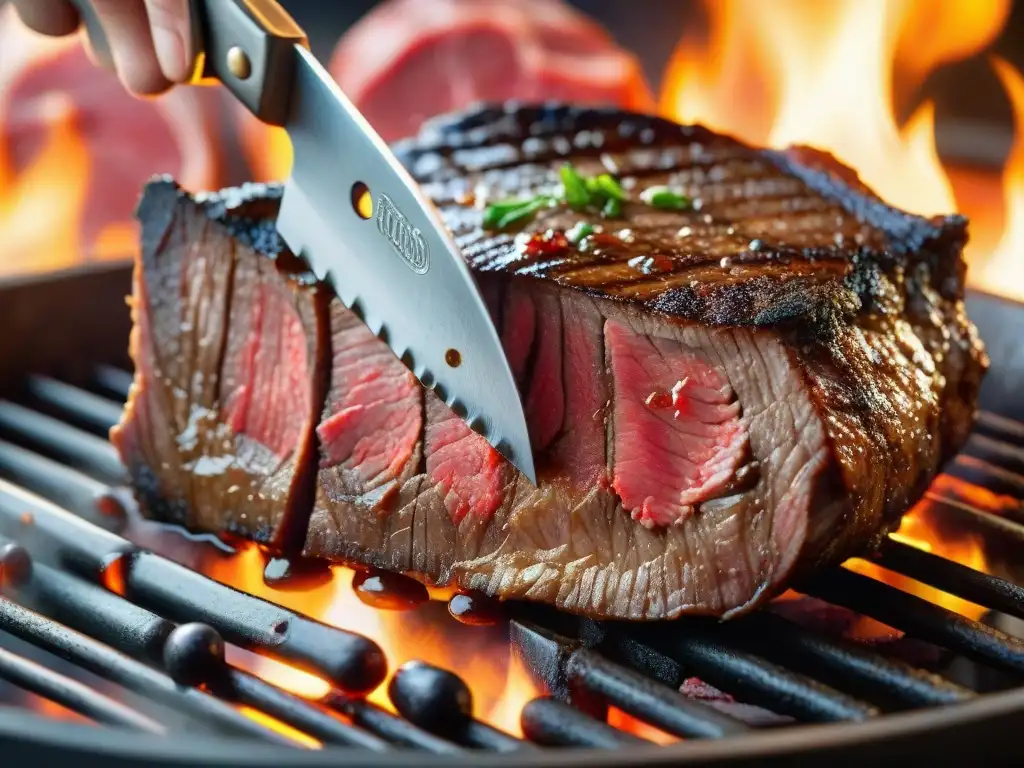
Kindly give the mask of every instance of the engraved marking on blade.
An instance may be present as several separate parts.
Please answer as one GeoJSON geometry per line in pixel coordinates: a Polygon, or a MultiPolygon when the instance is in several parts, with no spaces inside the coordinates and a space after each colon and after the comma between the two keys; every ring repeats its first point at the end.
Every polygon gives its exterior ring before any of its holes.
{"type": "Polygon", "coordinates": [[[414,227],[391,200],[385,195],[381,194],[378,199],[376,221],[378,230],[389,242],[395,251],[414,272],[421,274],[426,273],[429,267],[429,252],[426,242],[419,229],[414,227]]]}

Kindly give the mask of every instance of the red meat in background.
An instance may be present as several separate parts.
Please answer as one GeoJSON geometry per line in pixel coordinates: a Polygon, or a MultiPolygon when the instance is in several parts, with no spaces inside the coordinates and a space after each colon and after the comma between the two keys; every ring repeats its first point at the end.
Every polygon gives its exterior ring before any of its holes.
{"type": "Polygon", "coordinates": [[[78,37],[52,38],[36,34],[24,27],[11,7],[0,9],[0,236],[4,241],[0,272],[62,267],[89,258],[128,256],[137,241],[132,214],[144,183],[154,174],[171,173],[190,190],[214,189],[226,182],[221,169],[219,140],[223,100],[218,88],[177,88],[157,98],[141,100],[128,93],[114,75],[91,64],[78,37]]]}
{"type": "MultiPolygon", "coordinates": [[[[580,104],[610,105],[639,110],[654,110],[654,100],[636,57],[619,47],[605,29],[561,0],[387,0],[368,13],[339,40],[329,63],[329,70],[342,89],[386,142],[414,135],[426,119],[482,101],[526,101],[563,100],[580,104]]],[[[246,113],[241,118],[249,161],[258,180],[281,179],[290,167],[290,148],[283,133],[263,128],[246,113]]]]}

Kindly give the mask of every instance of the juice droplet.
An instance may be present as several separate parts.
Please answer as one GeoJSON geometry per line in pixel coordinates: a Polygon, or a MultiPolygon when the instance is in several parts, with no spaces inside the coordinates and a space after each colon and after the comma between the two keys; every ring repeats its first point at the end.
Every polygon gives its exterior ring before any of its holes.
{"type": "Polygon", "coordinates": [[[29,526],[34,525],[35,521],[34,516],[31,512],[24,512],[20,515],[19,519],[22,525],[29,526]]]}
{"type": "Polygon", "coordinates": [[[263,580],[266,585],[278,590],[306,590],[315,588],[328,582],[334,577],[328,565],[324,561],[305,559],[298,559],[294,561],[284,558],[272,558],[266,564],[263,575],[263,580]]]}
{"type": "Polygon", "coordinates": [[[673,398],[671,394],[662,390],[658,390],[649,394],[645,400],[645,405],[652,409],[663,410],[673,407],[673,398]]]}
{"type": "Polygon", "coordinates": [[[362,602],[375,608],[386,610],[410,610],[416,608],[429,600],[429,595],[425,586],[413,579],[402,575],[375,569],[364,571],[357,571],[353,579],[353,588],[357,596],[362,602]]]}
{"type": "Polygon", "coordinates": [[[502,617],[502,613],[496,602],[489,598],[478,594],[457,594],[449,600],[448,608],[450,615],[461,623],[473,626],[486,626],[496,624],[502,617]]]}
{"type": "Polygon", "coordinates": [[[101,584],[112,592],[122,596],[126,596],[126,584],[127,570],[130,564],[130,553],[122,552],[115,552],[105,557],[102,562],[99,575],[101,584]]]}

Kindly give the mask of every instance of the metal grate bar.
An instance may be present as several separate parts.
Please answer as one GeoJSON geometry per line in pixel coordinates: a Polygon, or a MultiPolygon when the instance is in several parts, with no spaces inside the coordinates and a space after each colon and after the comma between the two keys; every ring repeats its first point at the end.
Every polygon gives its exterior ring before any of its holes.
{"type": "Polygon", "coordinates": [[[133,374],[125,370],[107,365],[98,365],[94,373],[94,380],[96,387],[122,401],[126,401],[133,382],[133,374]]]}
{"type": "Polygon", "coordinates": [[[10,402],[0,400],[0,432],[16,442],[26,442],[33,448],[59,459],[74,468],[97,476],[107,482],[124,484],[127,480],[127,475],[114,447],[108,441],[90,433],[75,428],[62,421],[10,402]]]}
{"type": "Polygon", "coordinates": [[[501,752],[515,751],[530,747],[521,740],[477,720],[472,715],[472,694],[463,680],[452,672],[420,661],[403,664],[393,675],[388,688],[389,697],[401,715],[424,730],[466,746],[501,752]]]}
{"type": "Polygon", "coordinates": [[[986,664],[1024,676],[1024,642],[915,596],[887,586],[870,578],[843,568],[837,568],[818,575],[803,591],[832,603],[844,606],[878,620],[892,627],[945,647],[986,664]]]}
{"type": "Polygon", "coordinates": [[[933,510],[952,521],[956,521],[998,541],[1003,546],[1012,546],[1024,553],[1024,525],[992,513],[977,508],[960,500],[946,497],[929,491],[925,496],[933,510]]]}
{"type": "MultiPolygon", "coordinates": [[[[159,662],[164,662],[169,651],[175,656],[175,669],[198,670],[210,674],[210,679],[202,681],[223,698],[252,706],[323,741],[377,750],[384,749],[384,742],[344,723],[305,701],[226,664],[222,658],[213,663],[200,656],[210,645],[195,644],[182,650],[181,628],[106,590],[46,566],[35,564],[27,583],[18,590],[18,596],[39,600],[53,613],[71,626],[111,645],[121,652],[159,662]]],[[[191,684],[195,681],[181,679],[180,683],[191,684]]]]}
{"type": "Polygon", "coordinates": [[[78,516],[91,520],[97,520],[99,510],[97,499],[112,497],[112,489],[107,485],[74,470],[65,465],[6,442],[0,440],[0,476],[43,496],[78,516]]]}
{"type": "MultiPolygon", "coordinates": [[[[251,674],[224,664],[227,669],[224,678],[213,677],[209,682],[213,691],[225,697],[262,711],[326,743],[332,743],[379,752],[389,749],[388,743],[380,737],[360,728],[348,724],[326,711],[295,695],[274,686],[251,674]]],[[[183,625],[177,631],[187,631],[190,625],[183,625]]]]}
{"type": "Polygon", "coordinates": [[[79,388],[45,376],[30,376],[27,383],[27,391],[32,400],[44,407],[47,411],[58,414],[75,424],[82,426],[105,437],[112,426],[120,421],[124,405],[79,388]]]}
{"type": "Polygon", "coordinates": [[[524,707],[521,718],[524,734],[531,740],[544,745],[586,747],[610,750],[651,746],[651,742],[616,729],[592,718],[570,706],[550,697],[541,697],[531,701],[524,707]]]}
{"type": "Polygon", "coordinates": [[[982,606],[1024,619],[1024,589],[1007,581],[981,572],[904,543],[890,539],[872,559],[881,566],[982,606]]]}
{"type": "Polygon", "coordinates": [[[666,732],[685,738],[719,738],[746,733],[747,726],[703,703],[691,700],[669,687],[609,660],[571,640],[539,626],[516,620],[511,623],[512,637],[532,668],[542,676],[552,694],[596,715],[601,715],[608,703],[666,732]]]}
{"type": "Polygon", "coordinates": [[[171,620],[183,622],[199,621],[211,625],[230,642],[278,657],[303,669],[326,677],[347,692],[360,693],[374,689],[386,676],[386,660],[378,644],[364,637],[334,628],[271,603],[224,586],[192,570],[154,554],[135,551],[130,542],[34,495],[0,480],[0,532],[48,552],[54,552],[61,563],[90,578],[100,580],[104,571],[119,570],[127,597],[171,620]],[[33,516],[33,524],[25,527],[21,517],[28,510],[33,516]]]}
{"type": "Polygon", "coordinates": [[[23,640],[64,658],[93,673],[164,705],[195,718],[198,723],[209,724],[231,732],[285,744],[292,742],[245,716],[226,703],[209,694],[190,688],[179,689],[172,679],[96,641],[8,600],[0,600],[0,628],[23,640]]]}
{"type": "Polygon", "coordinates": [[[979,414],[975,424],[976,431],[999,440],[1024,445],[1024,423],[989,412],[984,411],[979,414]]]}
{"type": "Polygon", "coordinates": [[[34,562],[30,579],[14,593],[21,604],[37,606],[52,618],[89,635],[131,657],[154,663],[161,663],[166,640],[174,629],[174,624],[135,605],[99,586],[85,582],[80,577],[34,562]]]}
{"type": "Polygon", "coordinates": [[[743,701],[808,722],[858,721],[877,715],[877,708],[796,672],[788,670],[752,653],[731,647],[722,642],[711,624],[696,618],[689,623],[685,632],[667,633],[660,627],[638,627],[627,631],[632,637],[678,662],[684,670],[743,701]]]}
{"type": "Polygon", "coordinates": [[[459,747],[370,702],[363,699],[347,696],[337,691],[333,691],[322,701],[325,705],[345,715],[356,725],[387,740],[393,744],[405,746],[436,754],[458,754],[464,752],[459,747]]]}
{"type": "Polygon", "coordinates": [[[1020,475],[1024,475],[1024,449],[1019,446],[976,433],[971,435],[965,446],[964,452],[977,458],[1012,471],[1020,475]]]}
{"type": "Polygon", "coordinates": [[[96,722],[157,734],[165,732],[157,722],[145,716],[75,680],[50,670],[41,665],[0,648],[0,676],[15,685],[59,704],[96,722]]]}
{"type": "Polygon", "coordinates": [[[945,470],[946,474],[964,481],[984,488],[990,492],[1019,499],[1024,499],[1024,476],[1013,471],[992,464],[985,460],[965,455],[959,455],[945,470]]]}
{"type": "Polygon", "coordinates": [[[755,649],[770,659],[844,690],[849,690],[874,701],[899,708],[950,704],[974,697],[974,692],[897,660],[885,658],[856,644],[832,639],[802,627],[787,619],[771,613],[764,612],[738,619],[734,626],[723,626],[722,631],[729,641],[749,650],[755,649]]]}

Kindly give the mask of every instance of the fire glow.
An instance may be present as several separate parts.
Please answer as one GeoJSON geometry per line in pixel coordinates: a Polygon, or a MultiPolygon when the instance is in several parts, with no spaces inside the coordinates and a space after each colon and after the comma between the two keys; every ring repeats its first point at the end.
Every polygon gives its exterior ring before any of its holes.
{"type": "MultiPolygon", "coordinates": [[[[934,104],[925,101],[901,126],[893,102],[918,88],[938,67],[982,52],[995,40],[1006,22],[1010,1],[862,0],[705,0],[708,28],[700,37],[684,36],[666,68],[659,109],[671,119],[704,124],[753,143],[779,147],[801,142],[829,151],[858,171],[862,180],[890,203],[926,215],[959,211],[972,218],[968,282],[990,292],[1024,301],[1024,76],[1009,62],[993,57],[990,62],[1012,105],[1019,134],[1002,173],[964,173],[942,165],[936,148],[934,104]],[[1005,209],[1002,217],[990,215],[993,203],[1005,209]]],[[[269,587],[263,580],[264,553],[250,545],[232,557],[212,553],[203,570],[216,580],[336,626],[368,635],[381,644],[392,670],[413,657],[456,671],[472,685],[475,715],[511,733],[518,733],[521,706],[542,691],[495,632],[436,620],[436,605],[409,612],[386,612],[363,604],[351,589],[352,570],[333,566],[330,578],[294,589],[269,587]]],[[[88,243],[79,230],[88,192],[85,180],[95,169],[73,100],[57,97],[50,101],[44,139],[30,164],[17,170],[0,131],[0,274],[52,268],[128,253],[136,237],[129,209],[88,243]]],[[[922,504],[907,515],[897,535],[904,541],[983,571],[987,566],[981,541],[945,531],[922,504]]],[[[256,181],[281,180],[291,164],[291,148],[281,132],[243,119],[238,138],[256,181]]],[[[328,683],[285,665],[233,649],[231,660],[300,695],[316,700],[327,694],[328,683]]],[[[857,559],[846,565],[973,618],[981,616],[980,608],[857,559]]],[[[217,177],[197,172],[188,187],[214,185],[217,177]]],[[[391,709],[384,684],[369,696],[375,703],[391,709]]],[[[6,117],[0,101],[0,126],[6,117]]]]}

